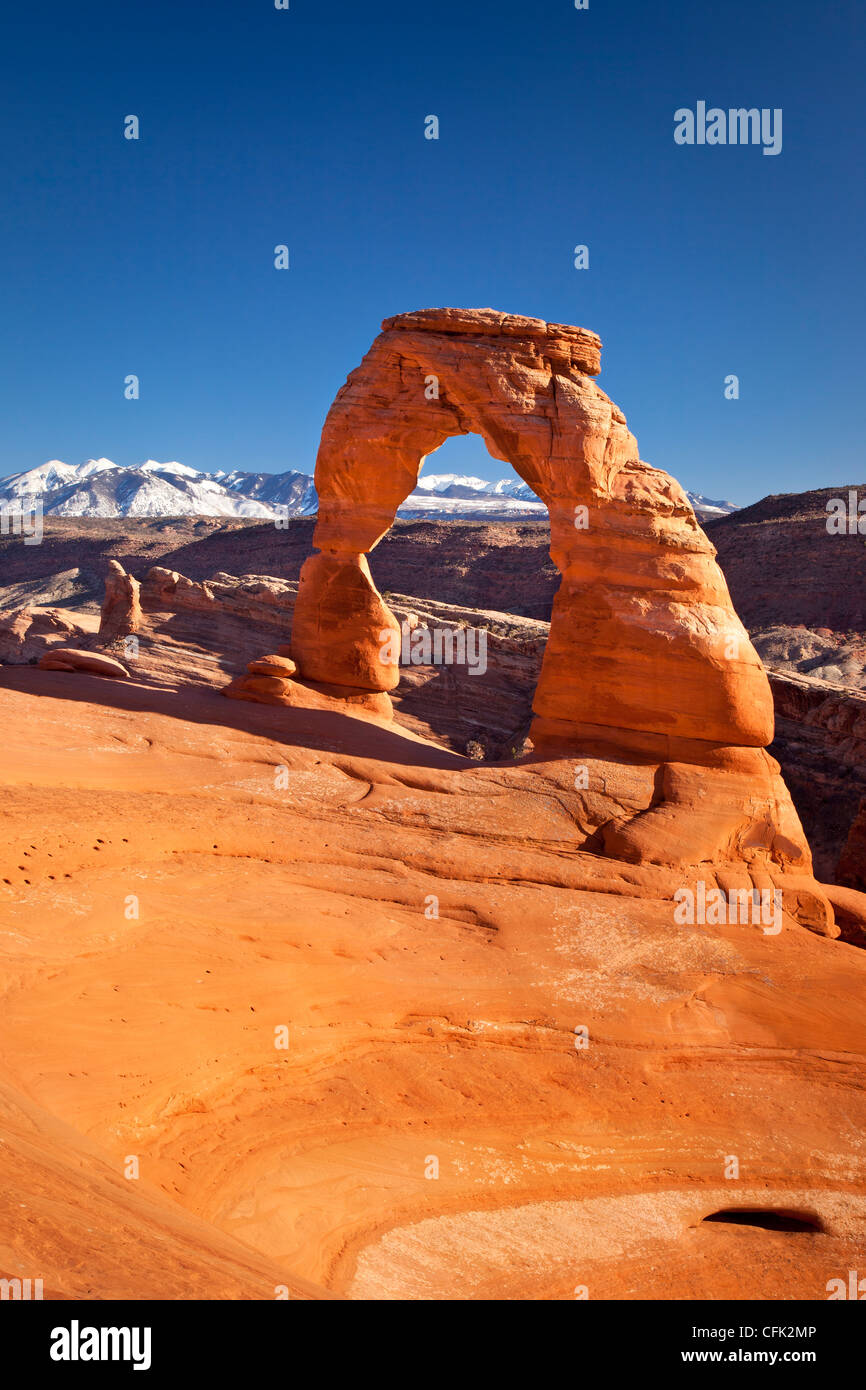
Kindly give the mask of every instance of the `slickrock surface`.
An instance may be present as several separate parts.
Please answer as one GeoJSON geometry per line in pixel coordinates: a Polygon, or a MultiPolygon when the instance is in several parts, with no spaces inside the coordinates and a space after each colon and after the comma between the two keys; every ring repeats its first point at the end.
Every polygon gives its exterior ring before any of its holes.
{"type": "Polygon", "coordinates": [[[238,678],[221,692],[228,697],[260,704],[325,710],[372,718],[387,725],[393,720],[393,704],[387,693],[360,689],[348,692],[343,688],[296,679],[293,671],[271,669],[268,664],[273,658],[248,662],[247,674],[238,678]]]}
{"type": "MultiPolygon", "coordinates": [[[[480,740],[492,759],[511,756],[530,727],[532,704],[550,624],[478,607],[442,603],[398,591],[383,596],[399,620],[419,611],[426,626],[483,627],[487,632],[487,669],[483,675],[470,675],[464,666],[402,667],[399,686],[392,692],[398,719],[409,728],[463,752],[469,740],[480,740]]],[[[768,671],[775,708],[775,736],[770,751],[779,763],[803,825],[821,878],[830,881],[861,799],[866,795],[866,702],[862,689],[845,687],[790,669],[768,671]]],[[[159,634],[153,634],[166,658],[165,681],[189,678],[189,647],[198,647],[206,680],[211,678],[214,652],[225,653],[222,669],[233,675],[244,666],[231,664],[232,654],[245,661],[265,651],[270,627],[286,636],[291,630],[298,584],[261,575],[236,577],[224,573],[204,585],[177,575],[166,585],[167,570],[153,569],[142,585],[144,608],[162,614],[159,634]],[[178,669],[168,653],[178,641],[183,660],[178,669]]],[[[152,648],[148,673],[152,680],[156,653],[152,648]]],[[[453,542],[450,555],[462,554],[462,543],[453,542]]],[[[516,604],[524,591],[518,587],[513,596],[516,604]]]]}
{"type": "MultiPolygon", "coordinates": [[[[585,840],[586,795],[576,791],[573,760],[480,767],[390,727],[331,712],[225,701],[214,686],[168,690],[136,681],[85,683],[56,672],[9,666],[0,673],[2,760],[0,998],[0,1192],[4,1193],[3,1274],[44,1277],[46,1297],[272,1297],[279,1284],[302,1296],[571,1299],[580,1285],[594,1298],[826,1298],[827,1281],[857,1267],[866,1233],[866,1165],[864,1085],[866,952],[785,921],[775,936],[754,925],[680,926],[672,916],[682,871],[602,858],[585,840]],[[701,1222],[711,1212],[741,1206],[799,1212],[812,1226],[800,1233],[701,1222]],[[130,1155],[139,1158],[138,1180],[123,1177],[130,1155]]],[[[651,776],[641,767],[589,765],[596,817],[651,794],[651,776]]]]}
{"type": "MultiPolygon", "coordinates": [[[[549,625],[507,613],[457,606],[393,592],[385,598],[400,622],[414,614],[427,627],[484,629],[487,635],[486,671],[473,674],[464,666],[402,666],[399,686],[391,692],[396,717],[401,726],[461,753],[474,742],[489,760],[510,759],[519,751],[531,725],[533,695],[538,681],[549,625]]],[[[212,688],[223,677],[243,685],[243,672],[295,676],[297,671],[251,671],[258,658],[290,634],[298,583],[262,575],[233,576],[221,572],[206,584],[154,567],[141,583],[144,615],[136,673],[148,683],[172,689],[194,686],[212,688]]],[[[866,796],[866,745],[861,727],[866,716],[864,692],[833,686],[819,679],[774,671],[769,673],[776,709],[776,735],[770,751],[779,761],[812,850],[818,878],[831,881],[861,799],[866,796]]],[[[71,637],[83,637],[93,615],[79,610],[31,610],[5,615],[0,625],[0,655],[13,665],[36,659],[51,645],[68,645],[71,637]]],[[[304,703],[303,689],[295,689],[284,703],[304,703]]],[[[359,694],[349,700],[356,709],[368,703],[359,694]]]]}

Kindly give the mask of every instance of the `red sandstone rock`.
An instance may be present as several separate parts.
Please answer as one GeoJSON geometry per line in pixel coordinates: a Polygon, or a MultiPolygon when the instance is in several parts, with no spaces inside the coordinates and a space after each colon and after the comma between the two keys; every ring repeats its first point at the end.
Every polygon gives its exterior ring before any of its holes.
{"type": "Polygon", "coordinates": [[[415,484],[426,456],[451,435],[477,431],[493,456],[508,461],[549,507],[552,556],[562,575],[533,709],[532,741],[538,753],[559,756],[586,754],[636,760],[653,767],[661,795],[635,819],[605,828],[605,851],[635,863],[768,862],[780,873],[792,866],[811,877],[810,853],[776,764],[760,750],[773,738],[773,704],[768,680],[733,607],[714,553],[680,485],[642,461],[622,413],[591,379],[599,368],[599,340],[586,330],[482,310],[442,309],[386,319],[382,333],[338,394],[326,420],[315,471],[320,513],[313,542],[321,552],[304,565],[294,616],[292,650],[302,676],[356,688],[387,689],[396,684],[378,661],[380,630],[389,614],[370,580],[363,553],[377,545],[415,484]]]}
{"type": "Polygon", "coordinates": [[[39,661],[38,666],[43,670],[82,671],[88,673],[119,678],[129,678],[129,672],[120,662],[103,654],[62,647],[52,647],[39,661]]]}
{"type": "Polygon", "coordinates": [[[575,725],[575,743],[586,725],[655,732],[675,743],[679,739],[761,747],[772,738],[772,699],[761,664],[731,606],[725,581],[683,491],[673,479],[642,462],[622,413],[589,377],[599,371],[599,340],[585,330],[484,310],[426,310],[385,321],[381,335],[339,393],[324,425],[316,472],[320,506],[314,544],[332,559],[327,566],[310,560],[297,602],[292,648],[303,674],[355,685],[352,662],[366,666],[372,641],[368,594],[359,582],[351,611],[347,585],[340,606],[323,604],[321,592],[337,558],[352,566],[380,540],[416,482],[424,458],[451,435],[476,431],[494,456],[509,462],[550,508],[552,555],[564,577],[554,607],[550,639],[535,702],[537,744],[546,741],[550,721],[575,725]]]}
{"type": "MultiPolygon", "coordinates": [[[[586,828],[655,809],[657,769],[649,759],[587,759],[588,790],[575,791],[574,758],[486,768],[412,741],[399,728],[305,709],[219,708],[211,689],[155,697],[137,682],[75,692],[29,669],[5,673],[0,692],[4,746],[0,827],[3,1075],[0,1079],[0,1175],[7,1268],[44,1275],[46,1297],[269,1299],[284,1284],[294,1300],[316,1287],[357,1299],[573,1300],[577,1281],[596,1299],[827,1299],[827,1279],[859,1267],[866,1216],[866,1165],[863,1160],[866,953],[802,930],[788,918],[796,901],[820,925],[806,874],[787,873],[784,930],[767,936],[758,924],[683,925],[674,918],[674,892],[700,882],[734,893],[767,886],[761,862],[669,868],[605,858],[586,828]],[[816,1214],[822,1234],[778,1232],[701,1220],[732,1206],[816,1214]],[[290,1051],[274,1053],[274,1024],[291,1023],[290,1051]],[[125,1154],[140,1154],[143,1182],[124,1180],[125,1154]],[[121,914],[128,889],[142,896],[139,920],[121,914]],[[437,1155],[442,1180],[424,1181],[426,1156],[437,1155]],[[740,1155],[740,1178],[726,1174],[727,1155],[740,1155]]],[[[675,769],[666,792],[688,797],[695,786],[675,769]]],[[[716,776],[737,782],[743,770],[728,758],[716,776]]]]}
{"type": "Polygon", "coordinates": [[[311,680],[373,691],[386,691],[395,688],[399,680],[399,666],[382,658],[389,632],[400,635],[400,626],[375,588],[365,556],[347,553],[312,555],[302,567],[292,627],[292,651],[302,675],[311,680]]]}
{"type": "Polygon", "coordinates": [[[222,692],[226,697],[260,704],[315,709],[356,715],[390,723],[393,717],[393,705],[387,693],[360,690],[350,691],[345,688],[298,681],[270,674],[249,674],[236,679],[222,692]]]}
{"type": "Polygon", "coordinates": [[[36,613],[29,608],[22,608],[11,612],[0,614],[0,662],[7,664],[23,664],[35,661],[61,639],[67,639],[84,636],[83,629],[65,619],[55,609],[36,613]]]}
{"type": "Polygon", "coordinates": [[[276,676],[288,679],[297,674],[297,664],[289,657],[285,655],[268,655],[249,662],[246,669],[251,675],[276,676]]]}
{"type": "Polygon", "coordinates": [[[108,561],[108,570],[105,583],[105,596],[100,616],[99,639],[101,643],[108,643],[138,631],[141,625],[140,584],[132,575],[127,573],[119,562],[113,559],[108,561]]]}

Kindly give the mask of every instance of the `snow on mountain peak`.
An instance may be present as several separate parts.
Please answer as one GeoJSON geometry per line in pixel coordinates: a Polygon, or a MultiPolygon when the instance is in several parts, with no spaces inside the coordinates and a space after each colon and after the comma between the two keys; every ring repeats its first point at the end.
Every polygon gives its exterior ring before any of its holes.
{"type": "Polygon", "coordinates": [[[167,517],[184,515],[238,517],[273,520],[287,516],[316,514],[317,502],[312,476],[292,471],[275,475],[239,472],[210,474],[176,461],[161,462],[150,458],[133,465],[119,465],[107,458],[97,458],[73,466],[58,459],[0,480],[0,504],[21,497],[41,497],[45,515],[105,517],[167,517]]]}
{"type": "Polygon", "coordinates": [[[75,475],[79,478],[85,478],[99,472],[109,471],[118,467],[112,460],[102,457],[97,459],[91,458],[78,465],[74,465],[75,475]]]}
{"type": "Polygon", "coordinates": [[[451,486],[461,486],[480,491],[486,490],[490,485],[478,477],[450,473],[422,475],[418,480],[417,487],[426,491],[440,492],[451,486]]]}
{"type": "Polygon", "coordinates": [[[166,473],[184,477],[199,478],[210,476],[191,466],[182,464],[176,461],[164,462],[148,459],[134,467],[139,471],[150,473],[166,473]]]}

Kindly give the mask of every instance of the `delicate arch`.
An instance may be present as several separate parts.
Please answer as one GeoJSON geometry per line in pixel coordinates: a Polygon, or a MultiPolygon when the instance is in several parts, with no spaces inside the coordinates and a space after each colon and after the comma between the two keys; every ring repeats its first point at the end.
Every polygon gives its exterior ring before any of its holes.
{"type": "Polygon", "coordinates": [[[381,334],[338,394],[325,421],[316,467],[319,512],[314,553],[303,567],[293,625],[292,652],[303,678],[350,690],[386,691],[396,686],[400,672],[381,657],[383,628],[398,626],[374,586],[366,560],[415,486],[423,459],[451,435],[476,432],[493,456],[509,463],[549,507],[552,557],[562,575],[534,706],[533,741],[572,748],[589,739],[644,745],[648,753],[674,757],[693,745],[764,747],[773,737],[773,706],[766,674],[733,608],[712,546],[698,525],[684,491],[670,476],[642,462],[623,414],[592,379],[600,371],[600,339],[586,329],[485,310],[436,309],[386,319],[381,334]]]}

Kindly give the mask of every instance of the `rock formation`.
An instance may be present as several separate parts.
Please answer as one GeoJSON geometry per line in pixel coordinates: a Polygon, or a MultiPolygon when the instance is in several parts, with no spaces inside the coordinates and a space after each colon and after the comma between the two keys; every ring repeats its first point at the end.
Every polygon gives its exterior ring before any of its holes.
{"type": "Polygon", "coordinates": [[[83,636],[83,630],[52,609],[40,612],[27,607],[0,614],[0,663],[5,664],[35,663],[53,643],[83,636]]]}
{"type": "Polygon", "coordinates": [[[99,642],[106,645],[138,631],[141,625],[140,586],[138,580],[126,572],[119,562],[112,559],[108,563],[105,585],[105,594],[100,617],[99,642]]]}
{"type": "Polygon", "coordinates": [[[495,457],[508,461],[550,508],[551,553],[563,577],[553,612],[550,641],[535,702],[535,737],[576,747],[591,729],[652,733],[663,753],[674,739],[763,747],[772,735],[772,700],[758,659],[733,611],[723,577],[682,489],[669,476],[642,463],[622,413],[591,379],[600,371],[600,341],[586,330],[485,311],[430,310],[386,320],[381,335],[338,395],[324,426],[316,474],[321,509],[314,542],[322,554],[304,565],[293,634],[293,651],[304,675],[342,685],[386,689],[397,683],[392,674],[377,672],[380,618],[362,557],[385,535],[400,503],[415,485],[424,458],[451,435],[476,431],[495,457]]]}
{"type": "Polygon", "coordinates": [[[220,572],[206,582],[197,582],[176,571],[155,565],[148,570],[141,588],[142,607],[148,611],[185,611],[234,617],[246,621],[282,629],[290,624],[298,586],[295,582],[271,576],[255,575],[236,576],[220,572]]]}
{"type": "Polygon", "coordinates": [[[38,662],[39,668],[45,670],[73,672],[81,672],[124,679],[129,677],[129,671],[118,661],[101,653],[55,646],[43,655],[38,662]]]}
{"type": "MultiPolygon", "coordinates": [[[[315,473],[320,508],[313,555],[302,568],[290,648],[301,677],[352,693],[389,691],[399,682],[383,641],[397,624],[372,582],[366,556],[388,531],[399,505],[415,487],[424,459],[450,436],[476,431],[494,457],[509,463],[549,508],[552,557],[562,577],[533,706],[532,738],[537,755],[638,763],[647,768],[651,787],[644,805],[626,807],[598,830],[598,848],[626,862],[698,865],[713,861],[811,878],[810,853],[777,765],[763,750],[773,737],[773,703],[767,676],[731,603],[724,577],[683,490],[670,476],[642,462],[623,414],[593,380],[600,370],[600,339],[584,329],[488,310],[436,309],[392,317],[338,394],[325,422],[315,473]]],[[[820,929],[832,929],[832,913],[826,903],[820,929]]],[[[228,693],[245,697],[243,680],[228,693]]]]}

